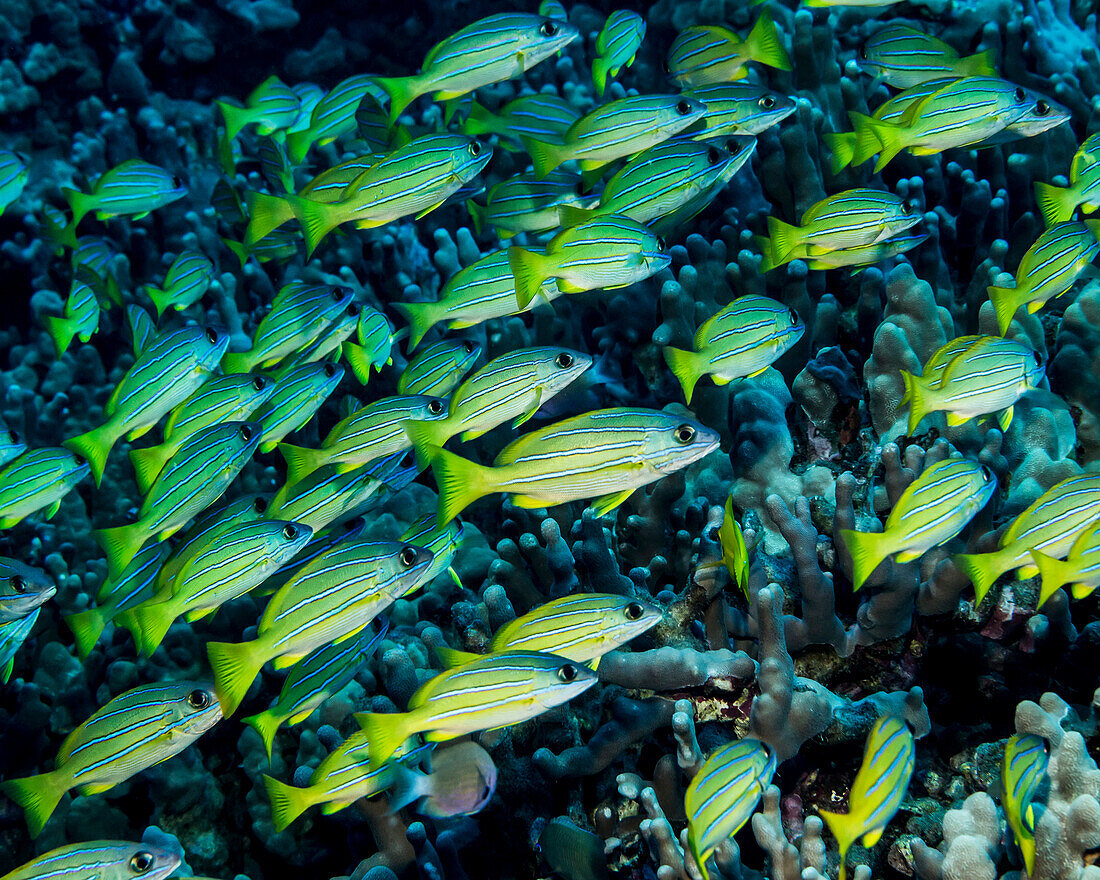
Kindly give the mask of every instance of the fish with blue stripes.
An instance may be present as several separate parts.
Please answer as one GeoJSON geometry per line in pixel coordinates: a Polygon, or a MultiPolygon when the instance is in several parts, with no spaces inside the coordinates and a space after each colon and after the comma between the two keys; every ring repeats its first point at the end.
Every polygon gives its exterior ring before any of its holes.
{"type": "Polygon", "coordinates": [[[688,820],[688,846],[703,877],[708,880],[710,875],[706,864],[710,856],[721,844],[740,830],[755,811],[776,770],[776,754],[770,747],[756,739],[746,738],[733,741],[711,753],[697,771],[685,793],[684,807],[688,820]]]}
{"type": "Polygon", "coordinates": [[[536,717],[549,709],[567,702],[592,687],[597,681],[596,673],[584,666],[555,655],[528,651],[506,651],[485,655],[464,665],[441,672],[420,686],[409,700],[408,711],[401,713],[359,713],[355,716],[369,740],[368,751],[372,765],[378,766],[387,761],[408,738],[420,732],[428,743],[444,742],[476,731],[511,726],[536,717]]]}
{"type": "Polygon", "coordinates": [[[158,319],[170,308],[176,311],[183,311],[198,302],[208,290],[214,278],[214,266],[210,259],[200,251],[192,249],[185,249],[179,253],[170,266],[160,287],[145,284],[144,291],[155,307],[158,319]]]}
{"type": "Polygon", "coordinates": [[[636,12],[618,8],[610,13],[597,37],[595,48],[596,56],[592,62],[592,76],[597,95],[603,97],[609,78],[616,78],[621,70],[632,65],[646,33],[646,23],[644,18],[636,12]]]}
{"type": "Polygon", "coordinates": [[[522,12],[508,12],[483,17],[437,43],[426,55],[418,73],[410,76],[375,79],[390,98],[389,120],[392,125],[411,102],[422,95],[431,94],[435,100],[449,101],[489,85],[515,78],[567,46],[579,37],[577,29],[565,21],[522,12]]]}
{"type": "Polygon", "coordinates": [[[308,126],[287,135],[286,144],[289,160],[296,165],[301,165],[314,145],[324,146],[342,137],[354,134],[357,130],[356,111],[364,96],[371,95],[380,100],[386,94],[375,82],[375,76],[367,74],[355,74],[344,79],[325,94],[311,110],[308,126]]]}
{"type": "Polygon", "coordinates": [[[521,148],[520,135],[551,141],[561,141],[566,131],[581,115],[568,100],[554,94],[536,93],[515,98],[495,112],[474,101],[467,117],[461,127],[463,133],[472,137],[493,134],[517,145],[517,149],[521,148]]]}
{"type": "Polygon", "coordinates": [[[1049,300],[1067,293],[1100,253],[1100,220],[1058,222],[1044,230],[1022,257],[1017,269],[1015,287],[992,285],[986,289],[996,314],[1000,333],[1006,333],[1018,309],[1025,306],[1029,314],[1037,313],[1049,300]]]}
{"type": "Polygon", "coordinates": [[[130,451],[129,456],[134,469],[136,481],[140,492],[145,495],[166,464],[187,439],[200,431],[226,421],[247,421],[259,407],[275,391],[276,383],[267,377],[256,374],[241,373],[213,377],[203,385],[190,397],[171,411],[163,429],[163,440],[160,444],[130,451]]]}
{"type": "Polygon", "coordinates": [[[362,309],[359,303],[352,300],[345,308],[309,345],[288,357],[272,370],[272,376],[277,382],[281,376],[302,364],[320,361],[335,361],[344,355],[346,345],[357,332],[362,309]]]}
{"type": "Polygon", "coordinates": [[[1068,121],[1070,117],[1068,110],[1040,94],[1003,79],[982,76],[949,81],[935,92],[910,104],[897,121],[887,121],[853,111],[848,113],[858,139],[866,134],[879,142],[878,159],[873,171],[879,172],[904,149],[914,156],[930,156],[955,148],[980,144],[999,135],[1005,138],[1010,127],[1013,137],[1030,137],[1068,121]]]}
{"type": "Polygon", "coordinates": [[[103,289],[105,283],[88,266],[80,266],[75,271],[65,303],[62,316],[44,316],[42,320],[48,332],[55,342],[57,354],[59,358],[66,352],[75,337],[86,343],[98,332],[101,311],[99,291],[103,289]]]}
{"type": "Polygon", "coordinates": [[[27,159],[22,154],[6,150],[0,150],[0,215],[22,194],[28,179],[27,159]]]}
{"type": "Polygon", "coordinates": [[[272,302],[270,310],[255,329],[250,349],[244,352],[227,352],[222,360],[222,366],[226,373],[245,373],[257,368],[270,367],[311,344],[335,322],[353,300],[354,292],[351,288],[338,285],[312,283],[296,280],[283,286],[272,302]]]}
{"type": "Polygon", "coordinates": [[[702,324],[696,332],[691,351],[665,346],[662,353],[670,369],[681,383],[687,403],[691,402],[695,385],[706,374],[717,384],[722,385],[741,378],[759,375],[800,340],[807,329],[794,310],[775,300],[756,295],[738,297],[702,324]]]}
{"type": "Polygon", "coordinates": [[[331,395],[343,378],[344,368],[336,362],[322,361],[295,365],[278,376],[270,396],[254,411],[252,417],[263,425],[263,435],[259,450],[266,453],[274,450],[284,437],[305,425],[331,395]]]}
{"type": "Polygon", "coordinates": [[[964,458],[943,459],[925,468],[901,494],[890,513],[882,532],[867,532],[845,529],[839,532],[853,559],[853,589],[858,590],[883,560],[892,555],[900,563],[915,562],[929,549],[947,542],[956,536],[991,499],[996,489],[997,480],[989,468],[964,458]]]}
{"type": "Polygon", "coordinates": [[[107,171],[96,180],[89,194],[66,186],[61,189],[69,204],[73,214],[66,231],[72,234],[87,213],[94,211],[98,219],[103,220],[125,216],[141,219],[153,211],[172,203],[186,195],[188,191],[179,177],[160,167],[138,159],[130,159],[107,171]]]}
{"type": "Polygon", "coordinates": [[[463,541],[463,525],[457,518],[439,525],[436,515],[432,512],[411,523],[401,536],[400,540],[426,549],[432,553],[432,561],[422,580],[423,584],[430,584],[446,571],[455,585],[461,587],[461,583],[457,574],[451,566],[463,541]]]}
{"type": "Polygon", "coordinates": [[[261,736],[270,762],[275,735],[283,724],[296,725],[306,720],[312,712],[350,683],[361,668],[375,653],[389,631],[389,622],[384,620],[376,632],[367,627],[355,638],[321,647],[291,668],[274,705],[260,713],[241,719],[261,736]]]}
{"type": "Polygon", "coordinates": [[[693,89],[711,84],[730,82],[746,78],[749,73],[748,63],[753,62],[786,71],[792,70],[790,60],[770,12],[765,10],[760,15],[747,36],[743,39],[727,28],[716,25],[697,25],[683,28],[673,41],[665,61],[665,70],[671,80],[681,89],[693,89]]]}
{"type": "Polygon", "coordinates": [[[439,490],[438,521],[447,522],[476,500],[494,493],[509,493],[512,503],[522,508],[544,508],[582,499],[596,499],[592,505],[597,516],[604,516],[619,506],[638,488],[684,468],[718,448],[719,433],[689,418],[657,410],[626,408],[613,408],[594,411],[560,421],[517,438],[498,454],[492,466],[484,466],[441,449],[435,449],[430,460],[439,490]]]}
{"type": "MultiPolygon", "coordinates": [[[[154,542],[145,546],[138,552],[117,577],[108,576],[99,589],[94,606],[72,614],[63,615],[64,621],[73,634],[80,659],[85,659],[96,645],[108,623],[123,624],[117,619],[124,613],[156,595],[162,566],[167,560],[173,549],[169,542],[154,542]]],[[[134,639],[136,645],[140,634],[135,632],[134,639]]]]}
{"type": "Polygon", "coordinates": [[[221,720],[222,712],[213,690],[206,683],[178,681],[143,685],[116,696],[70,733],[59,748],[53,771],[30,777],[0,782],[0,792],[23,807],[32,837],[38,837],[66,791],[76,788],[85,796],[103,793],[148,768],[167,760],[182,751],[221,720]]]}
{"type": "Polygon", "coordinates": [[[43,518],[49,520],[57,513],[64,497],[90,473],[89,462],[65,448],[43,447],[26,451],[0,469],[0,529],[9,529],[31,515],[44,510],[43,518]]]}
{"type": "MultiPolygon", "coordinates": [[[[729,137],[720,145],[678,139],[667,141],[633,157],[606,183],[597,205],[589,209],[566,204],[559,206],[558,213],[562,227],[577,226],[594,218],[611,214],[626,217],[647,225],[690,204],[697,204],[700,197],[716,195],[750,157],[756,145],[756,139],[729,137]]],[[[705,200],[698,208],[705,207],[705,200]]]]}
{"type": "Polygon", "coordinates": [[[317,470],[299,482],[282,486],[272,499],[267,515],[306,524],[318,535],[334,523],[354,517],[356,511],[384,490],[384,482],[368,467],[341,472],[334,467],[328,466],[317,470]]]}
{"type": "MultiPolygon", "coordinates": [[[[595,671],[603,655],[623,645],[650,629],[662,620],[662,612],[655,606],[629,596],[598,593],[586,593],[561,597],[542,604],[498,628],[489,644],[489,652],[518,651],[533,651],[555,655],[587,665],[595,671]]],[[[479,659],[482,655],[459,651],[443,646],[436,648],[436,654],[446,668],[453,668],[479,659]]]]}
{"type": "Polygon", "coordinates": [[[905,798],[915,765],[915,743],[912,730],[903,719],[895,716],[884,716],[876,720],[867,738],[863,760],[849,793],[849,811],[844,815],[819,809],[820,815],[838,842],[840,853],[839,880],[844,880],[846,873],[846,856],[851,845],[858,840],[868,849],[875,845],[905,798]]]}
{"type": "Polygon", "coordinates": [[[638,95],[616,99],[596,107],[571,125],[559,142],[525,136],[520,138],[531,158],[536,177],[543,179],[565,161],[576,161],[587,178],[612,162],[641,152],[676,135],[703,117],[706,108],[699,101],[679,95],[638,95]]]}
{"type": "Polygon", "coordinates": [[[202,430],[187,438],[157,476],[144,499],[135,522],[125,525],[94,530],[92,535],[107,556],[109,572],[118,576],[147,540],[164,540],[173,535],[193,517],[219,498],[251,458],[262,437],[262,426],[257,422],[224,422],[202,430]]]}
{"type": "Polygon", "coordinates": [[[868,188],[853,188],[827,197],[814,204],[803,213],[798,226],[788,224],[769,214],[767,220],[772,268],[795,257],[812,257],[831,251],[880,243],[919,224],[924,219],[915,204],[889,192],[868,188]]]}
{"type": "Polygon", "coordinates": [[[288,466],[287,484],[293,486],[319,469],[332,465],[339,472],[353,471],[364,465],[411,447],[412,443],[405,429],[408,422],[427,421],[444,418],[448,408],[441,398],[424,395],[399,395],[380,399],[360,408],[334,426],[328,433],[319,448],[302,447],[280,442],[278,447],[288,466]]]}
{"type": "Polygon", "coordinates": [[[158,648],[173,623],[182,616],[193,623],[215,613],[223,605],[249,592],[301,551],[312,537],[312,530],[303,524],[265,518],[211,533],[209,540],[195,541],[179,559],[179,570],[170,583],[161,583],[158,593],[125,612],[141,654],[148,657],[158,648]]]}
{"type": "MultiPolygon", "coordinates": [[[[936,412],[945,412],[948,427],[959,427],[972,419],[994,415],[1003,432],[1008,429],[1013,419],[1015,403],[1027,392],[1036,387],[1045,375],[1045,363],[1042,355],[1021,341],[981,335],[948,361],[939,376],[916,375],[904,369],[900,371],[905,386],[901,403],[909,406],[908,434],[915,435],[922,419],[936,412]]],[[[937,359],[938,352],[933,354],[932,359],[937,359]]]]}
{"type": "Polygon", "coordinates": [[[1034,185],[1036,199],[1048,226],[1068,221],[1079,207],[1085,213],[1093,213],[1100,205],[1100,131],[1085,139],[1076,152],[1070,165],[1069,186],[1063,187],[1038,181],[1034,185]]]}
{"type": "Polygon", "coordinates": [[[264,664],[271,660],[276,669],[290,668],[320,647],[354,638],[397,599],[422,583],[433,555],[422,547],[396,542],[341,542],[309,563],[273,596],[259,622],[257,634],[254,640],[238,643],[210,642],[207,646],[210,664],[215,674],[217,694],[227,716],[237,709],[264,664]]]}
{"type": "Polygon", "coordinates": [[[691,129],[690,136],[696,140],[709,140],[728,135],[757,135],[787,118],[798,108],[793,98],[754,83],[744,82],[709,84],[684,93],[702,103],[705,108],[702,130],[691,129]]]}
{"type": "Polygon", "coordinates": [[[341,351],[353,373],[360,383],[365,385],[369,382],[372,371],[380,372],[383,366],[392,363],[393,344],[408,331],[395,331],[394,326],[385,314],[373,308],[362,307],[360,313],[356,331],[358,343],[347,340],[342,344],[341,351]]]}
{"type": "Polygon", "coordinates": [[[433,447],[443,447],[451,437],[458,436],[465,442],[474,439],[507,422],[516,430],[533,417],[541,406],[565,388],[593,365],[591,356],[569,349],[551,346],[519,349],[500,355],[470,377],[450,395],[447,415],[443,419],[418,423],[406,429],[416,449],[418,460],[427,467],[433,447]]]}
{"type": "Polygon", "coordinates": [[[507,239],[522,232],[539,233],[557,229],[559,225],[558,207],[563,206],[592,207],[599,201],[600,193],[584,194],[580,177],[576,173],[565,168],[558,168],[540,180],[532,169],[497,183],[489,189],[485,207],[471,198],[466,204],[477,233],[491,226],[501,239],[507,239]]]}
{"type": "Polygon", "coordinates": [[[975,587],[976,603],[980,603],[1000,575],[1013,571],[1020,578],[1032,577],[1039,572],[1033,554],[1036,550],[1057,559],[1067,555],[1082,531],[1100,519],[1100,474],[1084,473],[1058,482],[1014,518],[999,540],[998,549],[984,553],[960,554],[952,557],[956,564],[971,580],[975,587]]]}
{"type": "Polygon", "coordinates": [[[499,250],[491,253],[455,273],[441,288],[438,300],[425,302],[396,302],[392,305],[409,323],[409,352],[415,350],[429,330],[438,324],[446,324],[447,329],[456,330],[476,326],[486,321],[515,314],[521,314],[555,299],[562,294],[553,278],[548,278],[542,285],[537,295],[522,309],[517,303],[516,288],[508,250],[499,250]]]}
{"type": "Polygon", "coordinates": [[[181,856],[162,848],[145,843],[104,840],[65,845],[49,851],[4,875],[0,880],[163,880],[181,864],[181,856]]]}
{"type": "Polygon", "coordinates": [[[736,517],[734,509],[734,501],[732,493],[724,506],[722,523],[717,531],[722,554],[722,562],[739,591],[745,596],[746,600],[751,601],[749,586],[749,552],[742,529],[736,517]]]}
{"type": "Polygon", "coordinates": [[[405,395],[424,395],[445,398],[460,384],[481,354],[481,347],[473,341],[443,340],[421,350],[419,354],[411,358],[398,380],[398,393],[405,395]]]}
{"type": "Polygon", "coordinates": [[[225,139],[230,142],[247,126],[254,125],[259,135],[285,137],[285,131],[298,119],[301,108],[301,97],[292,88],[281,81],[277,75],[272,75],[259,84],[247,97],[242,107],[227,100],[215,100],[215,105],[221,113],[225,127],[225,139]]]}
{"type": "Polygon", "coordinates": [[[1034,876],[1036,853],[1035,827],[1036,817],[1034,801],[1046,777],[1049,760],[1049,745],[1045,739],[1035,734],[1014,734],[1006,743],[1001,768],[1000,786],[1002,807],[1013,838],[1022,856],[1029,877],[1034,876]]]}
{"type": "Polygon", "coordinates": [[[928,81],[947,78],[958,79],[970,77],[994,77],[998,75],[991,50],[986,50],[964,57],[950,44],[917,28],[895,22],[882,28],[864,42],[858,53],[857,64],[861,70],[896,88],[906,89],[928,81]]]}
{"type": "Polygon", "coordinates": [[[1040,595],[1037,604],[1039,608],[1063,585],[1070,584],[1073,598],[1082,599],[1093,593],[1100,584],[1100,522],[1087,528],[1079,534],[1063,560],[1036,549],[1030,551],[1041,578],[1040,595]]]}
{"type": "Polygon", "coordinates": [[[492,147],[460,134],[424,134],[381,159],[357,177],[343,190],[338,201],[328,203],[298,196],[284,196],[302,227],[309,257],[327,235],[342,224],[349,223],[360,229],[376,228],[410,215],[420,218],[439,207],[463,186],[476,178],[492,158],[492,147]]]}
{"type": "Polygon", "coordinates": [[[56,594],[57,590],[53,580],[43,571],[16,559],[0,556],[0,624],[8,623],[24,617],[41,606],[56,594]]]}
{"type": "Polygon", "coordinates": [[[126,434],[131,441],[144,435],[168,412],[189,397],[212,376],[229,344],[229,334],[212,327],[188,326],[181,329],[158,334],[140,354],[115,387],[104,409],[105,421],[97,427],[64,441],[64,447],[86,459],[97,487],[101,484],[108,457],[116,442],[126,434]]]}
{"type": "Polygon", "coordinates": [[[547,243],[545,252],[513,246],[506,251],[514,279],[516,302],[521,309],[526,308],[539,294],[546,281],[554,278],[561,293],[576,293],[599,289],[619,289],[649,278],[672,263],[665,241],[645,225],[627,217],[611,214],[562,230],[547,243]]]}
{"type": "Polygon", "coordinates": [[[395,783],[395,769],[400,764],[416,764],[424,760],[435,746],[429,744],[413,747],[400,746],[395,751],[393,760],[381,763],[371,761],[369,742],[364,731],[360,730],[355,732],[320,762],[306,787],[291,786],[267,775],[262,778],[271,804],[273,825],[277,831],[286,830],[304,811],[320,804],[323,815],[331,815],[364,798],[369,798],[390,788],[395,783]]]}

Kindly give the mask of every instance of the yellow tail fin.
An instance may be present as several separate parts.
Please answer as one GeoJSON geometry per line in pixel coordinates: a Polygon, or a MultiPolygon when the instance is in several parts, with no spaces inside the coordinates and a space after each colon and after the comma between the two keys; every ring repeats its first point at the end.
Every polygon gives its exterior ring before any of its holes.
{"type": "Polygon", "coordinates": [[[494,491],[494,469],[477,464],[445,450],[440,449],[432,458],[431,463],[439,493],[437,516],[437,523],[442,524],[449,522],[470,504],[494,491]]]}
{"type": "Polygon", "coordinates": [[[287,464],[288,472],[286,483],[289,486],[293,486],[322,466],[326,462],[328,454],[326,450],[300,447],[285,443],[279,443],[277,447],[287,464]]]}
{"type": "Polygon", "coordinates": [[[108,422],[87,432],[65,440],[61,445],[87,460],[96,486],[100,488],[108,456],[119,436],[112,434],[112,423],[108,422]]]}
{"type": "Polygon", "coordinates": [[[955,66],[955,73],[960,77],[976,76],[991,77],[998,77],[999,73],[995,65],[992,50],[987,49],[962,59],[955,66]]]}
{"type": "Polygon", "coordinates": [[[56,808],[67,789],[54,773],[47,773],[25,778],[10,780],[0,784],[0,792],[23,807],[31,838],[37,838],[56,808]]]}
{"type": "Polygon", "coordinates": [[[134,470],[136,483],[142,495],[147,494],[170,457],[172,450],[163,443],[158,445],[141,449],[131,449],[129,457],[134,470]]]}
{"type": "Polygon", "coordinates": [[[688,351],[665,345],[663,349],[663,355],[670,369],[680,383],[687,403],[691,403],[694,388],[703,374],[701,367],[703,359],[694,351],[688,351]]]}
{"type": "Polygon", "coordinates": [[[97,643],[107,622],[106,614],[98,606],[62,618],[74,635],[79,655],[82,660],[86,658],[97,643]]]}
{"type": "Polygon", "coordinates": [[[366,732],[369,745],[369,759],[371,767],[380,767],[390,759],[404,741],[416,731],[410,721],[410,713],[356,713],[354,718],[366,732]]]}
{"type": "Polygon", "coordinates": [[[1071,581],[1075,573],[1075,569],[1069,562],[1052,557],[1036,549],[1031,549],[1030,553],[1039,571],[1041,579],[1041,585],[1037,608],[1041,608],[1049,598],[1063,586],[1071,581]]]}
{"type": "Polygon", "coordinates": [[[980,604],[990,589],[1004,572],[1003,549],[987,553],[971,554],[958,554],[952,557],[955,563],[970,579],[975,589],[975,605],[980,604]]]}
{"type": "Polygon", "coordinates": [[[420,343],[426,334],[440,319],[438,315],[438,302],[422,302],[420,303],[392,303],[393,307],[404,317],[409,324],[410,335],[407,351],[411,354],[420,343]]]}
{"type": "Polygon", "coordinates": [[[846,856],[851,845],[860,836],[861,824],[858,819],[851,814],[838,814],[818,809],[818,814],[823,819],[838,842],[840,861],[838,880],[845,880],[846,874],[846,856]]]}
{"type": "Polygon", "coordinates": [[[992,285],[987,288],[987,292],[997,317],[1000,335],[1004,336],[1008,329],[1017,310],[1021,304],[1017,297],[1019,292],[1017,288],[1004,287],[992,285]]]}
{"type": "Polygon", "coordinates": [[[852,163],[859,138],[857,132],[823,133],[823,139],[831,151],[830,168],[833,174],[837,174],[852,163]]]}
{"type": "Polygon", "coordinates": [[[77,332],[77,319],[53,316],[47,316],[42,319],[49,334],[55,343],[58,359],[66,352],[77,332]]]}
{"type": "Polygon", "coordinates": [[[243,723],[252,727],[260,736],[264,744],[267,757],[270,762],[272,756],[274,739],[284,719],[269,709],[260,713],[242,719],[243,723]]]}
{"type": "Polygon", "coordinates": [[[853,559],[853,589],[858,591],[867,579],[889,554],[889,547],[885,546],[884,533],[871,533],[845,529],[839,532],[853,559]]]}
{"type": "Polygon", "coordinates": [[[790,59],[781,41],[780,36],[770,12],[766,10],[761,13],[741,48],[741,52],[749,58],[759,63],[784,71],[792,70],[790,59]]]}
{"type": "Polygon", "coordinates": [[[250,248],[283,224],[294,218],[295,214],[290,204],[285,198],[259,192],[249,192],[246,196],[250,218],[243,244],[250,248]]]}
{"type": "Polygon", "coordinates": [[[518,306],[524,310],[538,294],[544,281],[548,278],[547,269],[548,259],[546,255],[514,246],[508,248],[509,263],[514,277],[518,306]]]}
{"type": "Polygon", "coordinates": [[[932,392],[923,382],[921,377],[915,375],[905,370],[900,370],[901,375],[904,385],[904,392],[901,403],[908,403],[909,411],[907,430],[909,436],[914,436],[921,421],[924,417],[933,411],[929,397],[932,392]]]}
{"type": "Polygon", "coordinates": [[[1052,226],[1058,223],[1068,221],[1072,216],[1077,206],[1077,198],[1072,189],[1035,181],[1034,188],[1036,198],[1047,226],[1052,226]]]}
{"type": "Polygon", "coordinates": [[[549,143],[525,136],[520,136],[520,140],[531,157],[536,176],[540,180],[570,158],[568,146],[549,143]]]}
{"type": "Polygon", "coordinates": [[[313,804],[308,789],[303,789],[288,785],[272,777],[265,774],[263,780],[271,804],[273,824],[277,832],[283,831],[291,824],[307,809],[313,804]]]}
{"type": "Polygon", "coordinates": [[[770,215],[767,219],[768,230],[771,241],[772,253],[778,264],[787,262],[792,252],[802,243],[802,231],[799,227],[788,224],[770,215]]]}
{"type": "Polygon", "coordinates": [[[404,77],[375,77],[374,82],[386,92],[390,99],[389,124],[392,128],[408,105],[423,93],[421,89],[421,84],[417,76],[408,76],[404,77]]]}
{"type": "Polygon", "coordinates": [[[118,578],[129,563],[144,544],[149,535],[141,521],[118,527],[94,530],[92,536],[104,551],[107,557],[109,573],[112,578],[118,578]]]}
{"type": "Polygon", "coordinates": [[[207,646],[208,659],[214,672],[216,691],[225,716],[230,717],[242,702],[260,671],[266,658],[258,651],[256,642],[234,643],[209,642],[207,646]]]}

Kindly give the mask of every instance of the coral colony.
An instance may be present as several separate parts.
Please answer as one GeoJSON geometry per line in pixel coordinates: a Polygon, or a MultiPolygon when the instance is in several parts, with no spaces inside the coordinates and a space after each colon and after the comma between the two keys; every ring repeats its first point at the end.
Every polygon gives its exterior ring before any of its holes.
{"type": "Polygon", "coordinates": [[[406,4],[240,0],[195,3],[11,0],[0,4],[0,371],[0,880],[284,880],[997,880],[1096,880],[1100,868],[1100,354],[1100,55],[1097,8],[1088,0],[666,0],[653,3],[419,0],[406,4]]]}

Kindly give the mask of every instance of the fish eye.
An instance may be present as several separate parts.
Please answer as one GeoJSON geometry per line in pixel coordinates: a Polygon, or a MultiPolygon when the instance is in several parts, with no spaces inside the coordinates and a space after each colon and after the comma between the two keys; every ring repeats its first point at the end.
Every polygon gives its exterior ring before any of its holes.
{"type": "Polygon", "coordinates": [[[464,350],[468,354],[472,354],[476,350],[476,346],[473,342],[467,341],[463,343],[464,350]]]}
{"type": "Polygon", "coordinates": [[[252,427],[246,424],[241,426],[238,432],[241,439],[245,442],[249,442],[253,436],[252,427]]]}
{"type": "Polygon", "coordinates": [[[667,244],[666,240],[662,236],[658,236],[656,240],[657,245],[659,250],[663,252],[667,250],[667,244]]]}
{"type": "Polygon", "coordinates": [[[676,111],[681,116],[690,114],[692,110],[691,104],[685,100],[677,102],[676,111]]]}
{"type": "Polygon", "coordinates": [[[181,179],[177,176],[173,176],[171,181],[173,189],[178,189],[182,187],[182,183],[181,179]]]}
{"type": "Polygon", "coordinates": [[[666,57],[661,63],[662,70],[666,75],[670,75],[672,71],[670,66],[669,59],[666,57]]]}
{"type": "Polygon", "coordinates": [[[867,60],[868,56],[867,50],[865,46],[859,49],[858,54],[859,58],[863,60],[867,60]]]}
{"type": "Polygon", "coordinates": [[[915,209],[912,202],[906,201],[901,204],[901,212],[907,216],[913,214],[915,209]]]}
{"type": "Polygon", "coordinates": [[[1017,87],[1014,92],[1014,98],[1017,103],[1023,103],[1026,99],[1026,94],[1025,90],[1021,87],[1017,87]]]}
{"type": "Polygon", "coordinates": [[[136,874],[144,874],[151,870],[156,860],[152,854],[143,851],[135,854],[131,859],[129,865],[132,871],[136,874]]]}
{"type": "Polygon", "coordinates": [[[555,365],[562,369],[567,369],[573,365],[574,359],[572,355],[567,352],[560,352],[555,359],[555,365]]]}
{"type": "Polygon", "coordinates": [[[683,424],[677,428],[674,435],[677,442],[684,445],[689,443],[696,437],[696,429],[692,426],[688,424],[683,424]]]}
{"type": "Polygon", "coordinates": [[[210,702],[209,697],[206,691],[196,689],[188,694],[187,698],[187,702],[190,707],[196,710],[201,710],[207,707],[210,702]]]}
{"type": "Polygon", "coordinates": [[[297,537],[298,531],[296,527],[292,524],[287,524],[282,531],[283,536],[288,540],[293,540],[297,537]]]}
{"type": "Polygon", "coordinates": [[[573,187],[573,193],[577,196],[582,198],[585,194],[585,187],[583,182],[579,182],[573,187]]]}
{"type": "Polygon", "coordinates": [[[408,468],[413,466],[415,462],[415,456],[412,450],[408,450],[399,462],[400,467],[404,468],[408,468]]]}
{"type": "Polygon", "coordinates": [[[492,791],[491,787],[486,783],[481,790],[480,799],[482,801],[487,801],[491,797],[492,791]]]}
{"type": "Polygon", "coordinates": [[[414,565],[419,555],[417,549],[411,545],[407,545],[400,550],[399,558],[401,563],[404,567],[408,568],[414,565]]]}
{"type": "Polygon", "coordinates": [[[1052,111],[1050,105],[1046,102],[1040,99],[1035,106],[1035,114],[1042,117],[1049,115],[1052,111]]]}
{"type": "Polygon", "coordinates": [[[255,513],[260,514],[266,513],[267,502],[265,498],[261,496],[257,496],[253,501],[253,509],[255,513]]]}
{"type": "Polygon", "coordinates": [[[768,110],[773,109],[776,105],[776,101],[774,97],[770,95],[764,95],[759,99],[758,104],[762,109],[768,110]]]}
{"type": "Polygon", "coordinates": [[[10,580],[13,589],[16,593],[21,595],[26,593],[27,588],[25,579],[19,575],[15,575],[10,580]]]}
{"type": "Polygon", "coordinates": [[[211,344],[217,343],[219,336],[218,332],[213,328],[207,328],[205,332],[206,337],[211,344]]]}
{"type": "Polygon", "coordinates": [[[788,316],[792,324],[797,324],[799,321],[799,317],[797,313],[794,309],[789,309],[788,316]]]}
{"type": "Polygon", "coordinates": [[[342,299],[342,289],[339,287],[333,287],[330,291],[330,295],[333,301],[338,302],[342,299]]]}
{"type": "Polygon", "coordinates": [[[635,621],[640,619],[644,613],[644,608],[639,602],[630,602],[625,609],[625,614],[628,620],[635,621]]]}
{"type": "Polygon", "coordinates": [[[444,406],[443,401],[437,398],[432,398],[427,405],[429,412],[433,414],[441,414],[444,410],[444,406]]]}
{"type": "Polygon", "coordinates": [[[993,474],[988,466],[982,465],[981,470],[982,476],[984,481],[988,483],[993,480],[993,474]]]}
{"type": "Polygon", "coordinates": [[[558,669],[558,678],[565,683],[569,683],[575,680],[578,674],[577,668],[571,664],[565,664],[558,669]]]}
{"type": "Polygon", "coordinates": [[[79,454],[74,453],[73,457],[77,465],[79,466],[87,464],[87,459],[83,456],[79,454]]]}
{"type": "Polygon", "coordinates": [[[1036,366],[1041,367],[1043,366],[1043,360],[1042,356],[1040,352],[1037,351],[1033,353],[1033,356],[1036,366]]]}
{"type": "Polygon", "coordinates": [[[540,34],[547,37],[554,37],[558,32],[558,27],[553,21],[544,21],[539,29],[540,34]]]}
{"type": "Polygon", "coordinates": [[[330,361],[325,363],[323,370],[324,375],[328,378],[332,378],[336,375],[337,369],[336,364],[330,361]]]}
{"type": "Polygon", "coordinates": [[[9,435],[12,441],[12,442],[16,443],[20,442],[20,437],[18,433],[14,430],[9,430],[9,435]]]}
{"type": "Polygon", "coordinates": [[[482,151],[482,146],[480,142],[476,140],[472,140],[469,146],[469,151],[471,155],[476,157],[480,155],[482,151]]]}
{"type": "Polygon", "coordinates": [[[358,303],[353,302],[348,305],[346,312],[349,316],[354,317],[358,317],[361,311],[361,308],[358,303]]]}
{"type": "Polygon", "coordinates": [[[721,153],[716,147],[709,147],[706,156],[708,164],[712,166],[718,164],[721,160],[721,153]]]}
{"type": "Polygon", "coordinates": [[[266,386],[266,381],[264,377],[260,376],[256,376],[252,381],[252,387],[257,391],[263,390],[266,386]]]}

